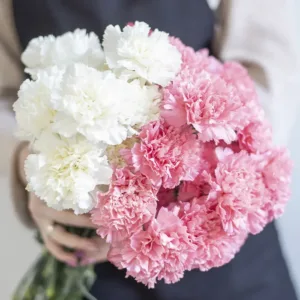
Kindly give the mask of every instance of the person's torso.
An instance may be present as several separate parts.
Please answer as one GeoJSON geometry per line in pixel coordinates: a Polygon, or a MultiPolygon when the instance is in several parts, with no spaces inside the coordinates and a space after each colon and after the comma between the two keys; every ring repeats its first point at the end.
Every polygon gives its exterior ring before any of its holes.
{"type": "Polygon", "coordinates": [[[124,26],[129,22],[142,21],[149,23],[152,28],[157,28],[177,37],[181,38],[183,42],[195,49],[205,48],[209,48],[213,34],[214,18],[213,13],[209,7],[206,0],[95,0],[13,0],[13,8],[16,27],[23,50],[30,40],[35,37],[52,34],[56,36],[78,28],[86,29],[88,32],[93,31],[101,37],[106,26],[110,24],[124,26]]]}

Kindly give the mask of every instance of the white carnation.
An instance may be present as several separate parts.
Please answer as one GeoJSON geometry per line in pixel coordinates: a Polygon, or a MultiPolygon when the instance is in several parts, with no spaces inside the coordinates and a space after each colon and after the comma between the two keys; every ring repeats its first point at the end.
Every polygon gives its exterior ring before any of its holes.
{"type": "Polygon", "coordinates": [[[119,144],[135,132],[133,128],[149,119],[153,118],[153,115],[157,115],[159,94],[157,88],[153,88],[141,87],[140,84],[135,82],[129,83],[125,80],[119,79],[110,71],[101,72],[81,64],[75,64],[67,69],[64,75],[61,86],[60,94],[56,98],[52,97],[52,104],[59,112],[56,116],[53,128],[55,131],[66,137],[70,137],[77,133],[84,135],[90,141],[94,143],[103,142],[107,144],[114,145],[119,144]]]}
{"type": "Polygon", "coordinates": [[[78,29],[73,32],[68,32],[60,36],[56,37],[52,35],[32,39],[22,55],[22,61],[26,67],[26,71],[35,77],[38,71],[48,68],[55,65],[60,68],[63,68],[76,62],[80,62],[99,69],[104,64],[104,56],[102,48],[98,38],[94,33],[87,34],[85,30],[78,29]]]}
{"type": "Polygon", "coordinates": [[[88,194],[93,191],[97,185],[109,185],[112,174],[112,170],[107,161],[107,157],[103,155],[104,150],[89,143],[82,137],[78,136],[71,139],[60,139],[59,137],[51,136],[51,151],[45,154],[30,154],[25,163],[25,171],[28,182],[28,189],[33,192],[39,197],[46,202],[48,206],[58,210],[69,209],[73,209],[76,214],[89,212],[96,205],[95,200],[88,194]]]}
{"type": "Polygon", "coordinates": [[[125,26],[122,32],[119,26],[114,26],[110,25],[105,29],[103,45],[106,61],[109,67],[113,69],[125,69],[134,71],[141,77],[147,80],[148,82],[165,86],[173,79],[180,69],[181,63],[181,55],[178,50],[174,46],[170,44],[168,34],[156,29],[150,34],[150,28],[145,22],[135,22],[134,26],[125,26]]]}
{"type": "Polygon", "coordinates": [[[54,93],[58,89],[62,74],[62,72],[53,67],[49,72],[40,72],[37,76],[37,80],[34,81],[30,80],[25,80],[21,86],[18,95],[18,99],[13,106],[16,115],[16,119],[18,126],[18,135],[25,140],[33,140],[39,137],[42,131],[49,127],[53,120],[56,112],[51,106],[51,98],[54,93]]]}

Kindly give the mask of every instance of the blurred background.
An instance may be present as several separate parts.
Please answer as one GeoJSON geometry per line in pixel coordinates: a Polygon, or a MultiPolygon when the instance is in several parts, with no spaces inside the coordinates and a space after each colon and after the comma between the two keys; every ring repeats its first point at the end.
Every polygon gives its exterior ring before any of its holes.
{"type": "MultiPolygon", "coordinates": [[[[13,210],[10,199],[9,177],[10,167],[10,157],[16,142],[13,134],[15,125],[13,115],[11,111],[11,101],[4,100],[0,99],[0,193],[1,197],[0,216],[0,276],[0,300],[9,300],[12,292],[18,281],[34,260],[40,250],[33,237],[33,233],[24,228],[19,222],[16,217],[13,210]]],[[[293,125],[292,132],[288,142],[289,147],[295,164],[292,185],[293,194],[284,216],[279,220],[278,224],[282,244],[285,255],[290,268],[291,274],[300,299],[300,194],[300,141],[299,137],[300,125],[300,110],[299,110],[296,124],[293,125]]],[[[293,103],[299,104],[300,100],[300,96],[292,88],[287,90],[285,96],[293,98],[293,103]]],[[[299,55],[300,53],[300,18],[298,18],[298,35],[299,55]]],[[[298,1],[298,10],[294,13],[300,16],[300,1],[298,1]]],[[[298,109],[299,105],[297,105],[289,109],[298,109]]],[[[277,128],[280,130],[280,121],[277,128]]],[[[283,99],[283,106],[285,101],[291,102],[283,99]]],[[[300,72],[299,74],[299,85],[300,83],[300,72]]],[[[282,132],[280,134],[284,135],[286,133],[282,132]]]]}

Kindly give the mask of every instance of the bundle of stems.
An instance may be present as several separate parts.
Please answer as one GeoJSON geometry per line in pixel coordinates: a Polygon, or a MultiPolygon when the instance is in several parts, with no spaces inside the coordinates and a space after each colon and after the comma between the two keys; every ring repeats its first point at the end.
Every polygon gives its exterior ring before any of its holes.
{"type": "MultiPolygon", "coordinates": [[[[35,262],[25,274],[19,283],[15,291],[12,300],[80,300],[84,299],[93,300],[97,300],[89,292],[89,291],[95,280],[94,265],[81,266],[79,257],[77,267],[72,267],[58,260],[45,248],[44,248],[41,254],[35,262]]],[[[91,237],[96,234],[94,230],[85,228],[65,227],[68,231],[83,237],[91,237]]],[[[42,245],[43,243],[39,233],[37,232],[37,239],[42,245]]],[[[68,251],[74,251],[70,249],[65,249],[68,251]]]]}

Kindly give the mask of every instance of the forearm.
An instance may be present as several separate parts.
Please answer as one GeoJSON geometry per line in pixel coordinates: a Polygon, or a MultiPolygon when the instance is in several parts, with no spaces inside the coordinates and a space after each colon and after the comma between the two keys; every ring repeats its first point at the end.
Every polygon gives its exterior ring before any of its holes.
{"type": "Polygon", "coordinates": [[[29,153],[28,148],[28,142],[22,142],[15,149],[12,161],[11,180],[11,193],[14,206],[16,212],[20,219],[24,225],[30,228],[34,227],[34,223],[31,217],[28,207],[28,193],[26,190],[26,186],[27,184],[24,169],[24,163],[29,153]]]}

